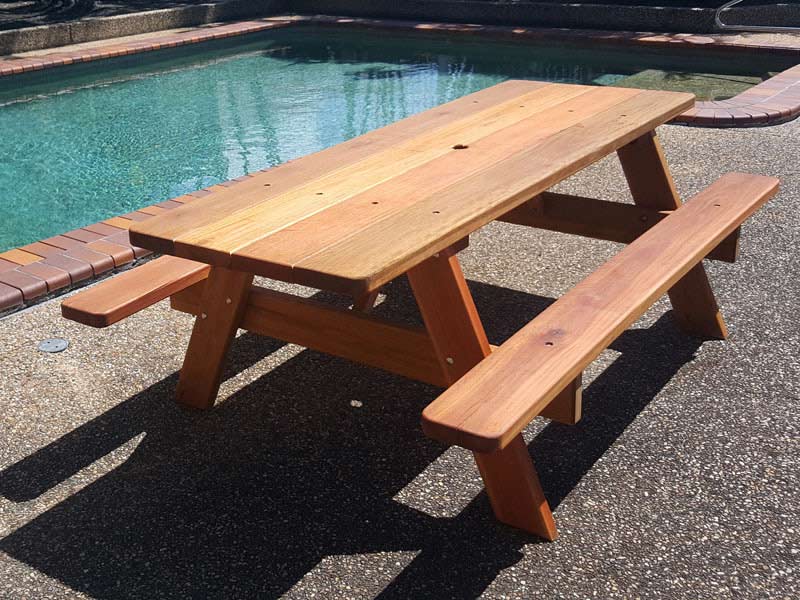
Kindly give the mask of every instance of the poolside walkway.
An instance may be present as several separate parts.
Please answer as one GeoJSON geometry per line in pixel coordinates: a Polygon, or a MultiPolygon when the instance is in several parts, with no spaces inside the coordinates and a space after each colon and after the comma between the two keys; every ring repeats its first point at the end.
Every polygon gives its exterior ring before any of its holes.
{"type": "MultiPolygon", "coordinates": [[[[94,330],[60,319],[58,302],[49,301],[0,321],[0,598],[138,597],[441,598],[555,598],[786,599],[800,596],[800,361],[798,255],[800,121],[763,129],[719,130],[666,126],[660,133],[682,195],[689,196],[731,169],[781,176],[783,191],[744,227],[740,262],[706,265],[732,333],[729,341],[699,344],[677,331],[662,301],[587,372],[583,421],[575,428],[537,421],[525,434],[562,531],[558,542],[546,544],[495,524],[468,453],[426,439],[419,428],[419,411],[438,394],[432,387],[247,334],[237,338],[219,406],[207,414],[184,413],[171,400],[191,320],[159,304],[106,330],[94,330]],[[36,343],[53,335],[69,339],[70,347],[60,355],[38,352],[36,343]]],[[[492,343],[498,343],[616,250],[615,245],[497,223],[487,228],[461,256],[492,343]]],[[[568,191],[618,200],[626,198],[624,179],[615,160],[601,162],[568,183],[568,191]]],[[[397,280],[378,309],[416,319],[407,285],[397,280]]]]}

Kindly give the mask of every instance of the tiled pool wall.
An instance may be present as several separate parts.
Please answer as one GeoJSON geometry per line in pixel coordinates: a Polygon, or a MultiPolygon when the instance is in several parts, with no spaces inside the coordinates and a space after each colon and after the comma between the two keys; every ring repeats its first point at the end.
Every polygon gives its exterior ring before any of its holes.
{"type": "MultiPolygon", "coordinates": [[[[193,29],[186,32],[158,34],[135,41],[108,40],[92,47],[68,48],[33,55],[0,57],[0,77],[12,77],[17,74],[174,47],[291,26],[360,27],[377,29],[456,34],[529,41],[577,44],[604,44],[618,47],[667,48],[671,51],[697,52],[699,47],[729,53],[733,58],[741,53],[768,53],[800,60],[800,49],[773,44],[756,46],[738,44],[703,36],[686,34],[662,35],[621,32],[553,29],[484,25],[449,24],[321,16],[295,17],[273,17],[193,29]]],[[[150,255],[149,251],[131,245],[127,232],[132,222],[148,219],[209,193],[213,188],[233,186],[248,175],[210,188],[155,204],[124,215],[0,253],[0,316],[126,267],[150,255]]],[[[695,125],[722,127],[769,125],[790,120],[800,115],[800,64],[791,68],[729,100],[697,103],[696,107],[677,117],[673,122],[695,125]]]]}

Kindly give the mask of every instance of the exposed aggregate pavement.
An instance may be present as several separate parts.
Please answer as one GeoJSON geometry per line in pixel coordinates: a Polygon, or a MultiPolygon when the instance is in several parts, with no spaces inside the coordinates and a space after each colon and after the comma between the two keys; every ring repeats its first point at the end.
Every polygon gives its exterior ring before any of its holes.
{"type": "MultiPolygon", "coordinates": [[[[574,428],[537,419],[525,435],[562,535],[555,543],[545,543],[495,523],[469,453],[426,439],[419,428],[419,411],[438,394],[435,388],[245,333],[236,341],[218,406],[206,414],[183,411],[171,399],[191,321],[162,303],[106,330],[94,330],[60,319],[57,300],[0,320],[0,597],[5,598],[460,598],[540,598],[797,599],[800,595],[800,330],[797,313],[800,302],[800,121],[765,129],[717,130],[662,126],[661,136],[680,191],[686,198],[731,169],[781,176],[783,191],[745,225],[740,262],[706,264],[731,332],[730,340],[701,343],[678,332],[663,299],[585,373],[584,419],[574,428]],[[70,339],[70,349],[54,356],[36,351],[37,342],[52,335],[70,339]]],[[[461,258],[492,343],[499,343],[617,250],[617,245],[494,223],[475,236],[461,258]]],[[[563,189],[614,200],[628,199],[620,169],[612,157],[565,182],[563,189]]],[[[378,312],[417,319],[406,284],[392,283],[378,312]]]]}

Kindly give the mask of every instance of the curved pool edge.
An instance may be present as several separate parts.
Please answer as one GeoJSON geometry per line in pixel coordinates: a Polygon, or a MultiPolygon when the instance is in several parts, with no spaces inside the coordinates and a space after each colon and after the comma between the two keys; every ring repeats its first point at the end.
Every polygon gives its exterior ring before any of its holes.
{"type": "Polygon", "coordinates": [[[721,101],[698,101],[695,107],[673,119],[672,123],[706,127],[752,127],[773,125],[788,122],[800,116],[800,65],[796,65],[730,99],[721,101]]]}

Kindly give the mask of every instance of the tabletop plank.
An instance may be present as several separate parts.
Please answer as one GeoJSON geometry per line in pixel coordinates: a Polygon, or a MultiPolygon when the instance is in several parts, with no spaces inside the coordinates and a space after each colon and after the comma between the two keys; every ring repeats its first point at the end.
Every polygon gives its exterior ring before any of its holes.
{"type": "Polygon", "coordinates": [[[597,112],[638,94],[641,90],[585,87],[590,93],[579,94],[539,111],[527,118],[492,133],[470,143],[466,151],[449,151],[415,168],[411,169],[323,211],[280,230],[234,252],[231,268],[247,270],[255,269],[262,275],[286,280],[295,265],[390,215],[403,210],[432,194],[438,193],[462,179],[490,166],[597,112]],[[269,264],[263,261],[264,256],[269,256],[269,264]]]}
{"type": "Polygon", "coordinates": [[[483,110],[373,153],[363,159],[310,181],[269,200],[232,213],[205,226],[180,234],[174,241],[176,252],[180,255],[215,264],[226,264],[231,254],[257,240],[307,217],[325,210],[362,192],[453,151],[454,144],[468,145],[481,138],[523,120],[573,97],[588,93],[592,88],[573,86],[546,86],[517,96],[510,100],[497,103],[483,110]]]}
{"type": "Polygon", "coordinates": [[[247,181],[132,227],[132,242],[154,250],[320,288],[353,293],[368,292],[564,178],[668,120],[694,104],[690,94],[532,82],[506,82],[323,151],[264,172],[247,181]]]}
{"type": "Polygon", "coordinates": [[[642,91],[630,98],[543,139],[523,150],[417,202],[403,211],[394,213],[295,265],[292,270],[293,281],[307,285],[351,293],[359,293],[379,287],[421,261],[574,173],[680,113],[693,103],[692,95],[642,91]]]}
{"type": "Polygon", "coordinates": [[[211,224],[234,213],[271,200],[299,186],[369,157],[376,152],[453,122],[488,109],[500,103],[516,99],[522,94],[546,87],[547,83],[512,80],[477,92],[407,118],[296,160],[289,161],[254,176],[230,188],[224,188],[184,206],[170,211],[169,218],[157,217],[131,227],[131,240],[135,245],[174,255],[174,240],[180,235],[211,224]]]}

